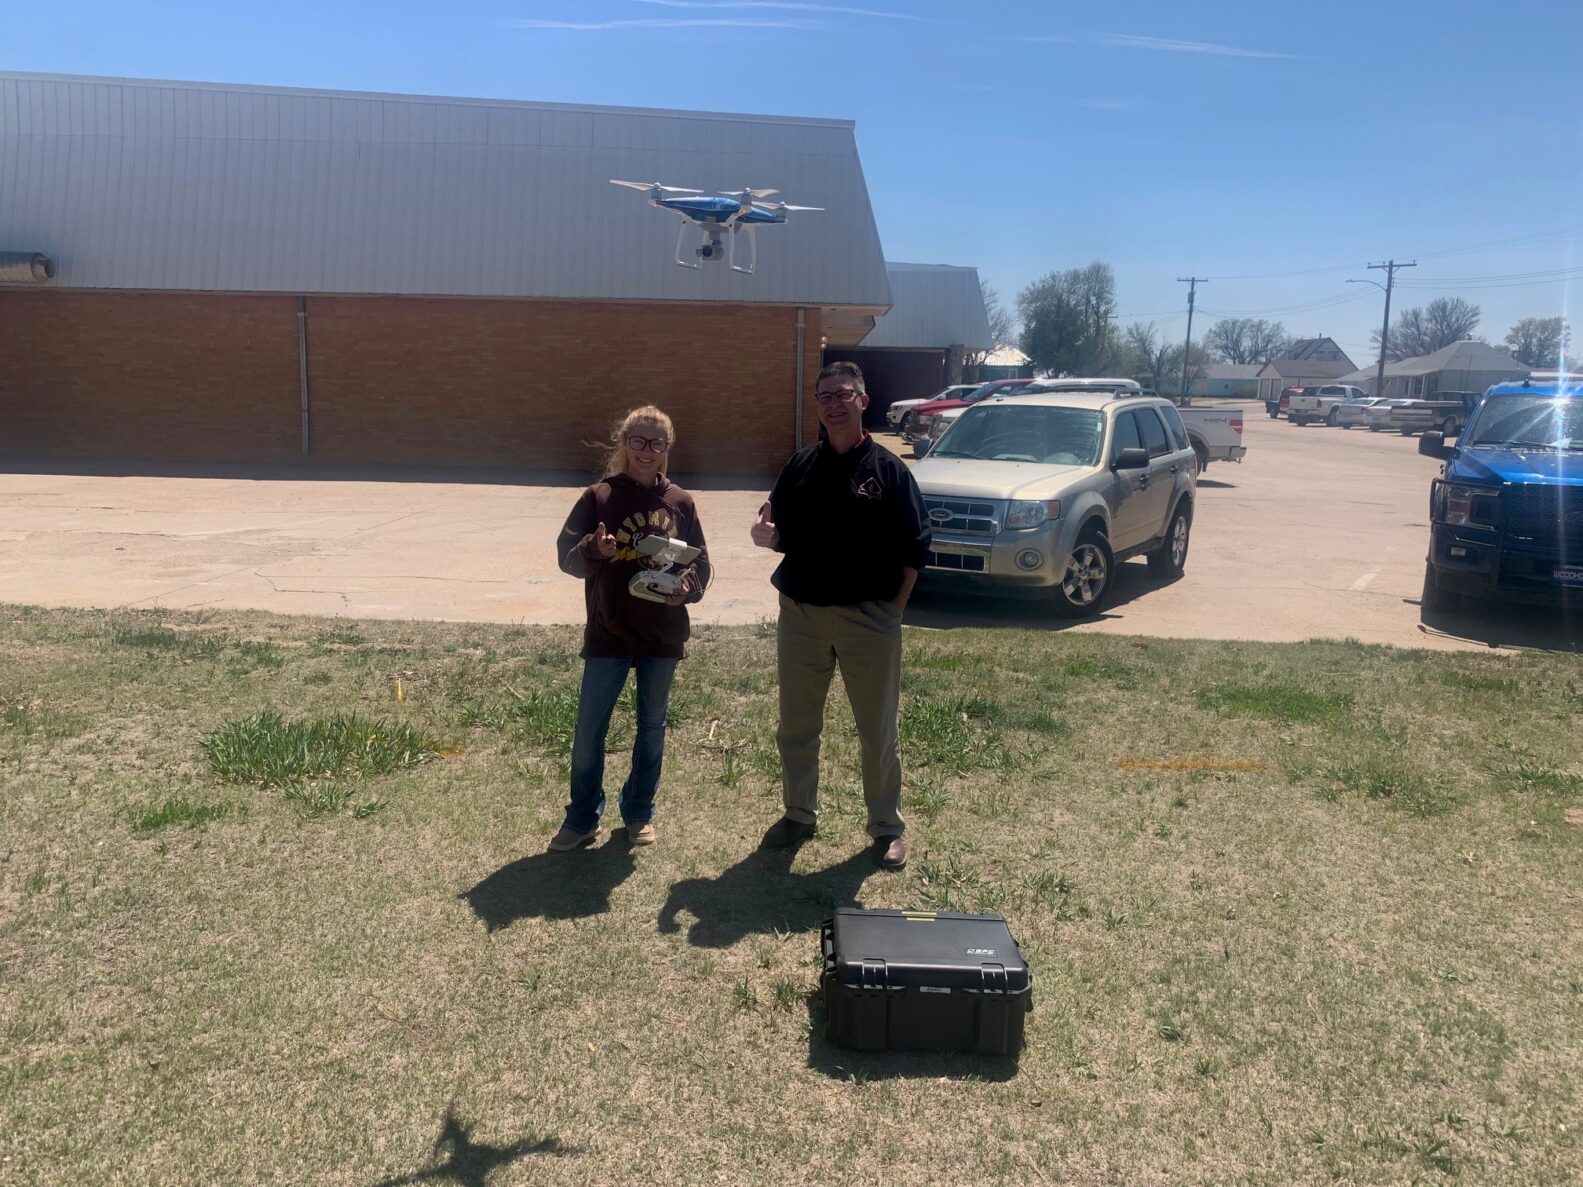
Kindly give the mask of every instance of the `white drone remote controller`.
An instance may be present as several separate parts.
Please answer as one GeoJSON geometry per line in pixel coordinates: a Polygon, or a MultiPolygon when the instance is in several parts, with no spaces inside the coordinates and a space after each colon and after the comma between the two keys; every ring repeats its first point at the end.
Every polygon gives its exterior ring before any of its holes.
{"type": "Polygon", "coordinates": [[[700,555],[700,549],[689,545],[684,541],[657,535],[646,535],[638,540],[634,547],[639,554],[650,558],[665,567],[639,570],[629,581],[629,592],[634,596],[650,601],[661,602],[682,592],[683,576],[668,570],[674,564],[689,564],[700,555]]]}

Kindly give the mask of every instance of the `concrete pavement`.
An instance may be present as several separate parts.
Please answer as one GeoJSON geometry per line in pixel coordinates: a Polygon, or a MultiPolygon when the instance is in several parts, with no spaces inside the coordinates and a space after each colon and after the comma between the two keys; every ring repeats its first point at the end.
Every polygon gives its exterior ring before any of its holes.
{"type": "MultiPolygon", "coordinates": [[[[584,479],[442,474],[298,476],[217,468],[138,474],[89,466],[0,466],[0,602],[134,608],[255,608],[290,614],[538,623],[582,622],[582,586],[554,568],[553,541],[584,479]]],[[[908,622],[924,627],[1021,626],[1174,637],[1293,641],[1322,637],[1435,648],[1509,645],[1580,649],[1583,625],[1553,613],[1496,608],[1427,627],[1418,621],[1430,480],[1439,468],[1406,437],[1273,422],[1254,404],[1245,417],[1248,458],[1242,465],[1215,464],[1202,484],[1186,577],[1173,585],[1156,586],[1140,559],[1122,567],[1113,604],[1101,619],[1072,625],[1026,602],[956,599],[922,590],[909,611],[908,622]]],[[[695,491],[717,571],[715,586],[693,613],[696,621],[738,625],[774,616],[773,555],[750,546],[747,533],[766,490],[736,488],[695,491]]]]}

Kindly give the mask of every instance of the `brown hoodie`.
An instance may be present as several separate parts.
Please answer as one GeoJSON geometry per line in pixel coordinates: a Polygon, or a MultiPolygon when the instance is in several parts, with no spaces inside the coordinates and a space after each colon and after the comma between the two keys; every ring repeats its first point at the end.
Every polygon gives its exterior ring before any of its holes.
{"type": "Polygon", "coordinates": [[[627,583],[642,568],[659,567],[634,549],[644,535],[658,534],[682,540],[703,550],[691,566],[697,586],[687,601],[698,602],[709,584],[711,567],[693,496],[661,475],[653,487],[645,487],[625,474],[615,474],[586,489],[566,521],[557,542],[557,560],[562,571],[585,580],[586,618],[584,658],[683,657],[691,628],[686,607],[648,601],[630,594],[627,583]],[[616,538],[617,550],[608,561],[589,553],[590,538],[599,522],[616,538]]]}

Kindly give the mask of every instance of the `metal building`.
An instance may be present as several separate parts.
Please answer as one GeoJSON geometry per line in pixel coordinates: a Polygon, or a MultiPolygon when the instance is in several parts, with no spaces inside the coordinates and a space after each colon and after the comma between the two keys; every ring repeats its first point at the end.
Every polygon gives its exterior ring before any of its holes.
{"type": "Polygon", "coordinates": [[[586,468],[595,457],[582,443],[604,436],[612,419],[634,403],[659,403],[677,420],[680,470],[767,473],[814,430],[807,399],[823,346],[857,343],[892,302],[851,122],[0,72],[0,254],[0,363],[0,453],[232,461],[318,461],[586,468]],[[826,208],[761,231],[755,273],[674,265],[677,219],[608,179],[625,178],[718,190],[773,186],[790,202],[826,208]]]}
{"type": "Polygon", "coordinates": [[[950,384],[961,382],[965,355],[991,351],[994,346],[978,274],[974,267],[886,262],[893,305],[857,347],[837,343],[826,349],[826,361],[841,359],[857,362],[864,372],[871,398],[866,420],[872,425],[881,424],[891,401],[925,397],[950,384]]]}

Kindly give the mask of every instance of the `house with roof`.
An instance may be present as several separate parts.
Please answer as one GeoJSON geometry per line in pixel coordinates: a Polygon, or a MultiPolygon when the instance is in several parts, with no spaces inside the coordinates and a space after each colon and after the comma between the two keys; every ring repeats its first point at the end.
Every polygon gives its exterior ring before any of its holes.
{"type": "Polygon", "coordinates": [[[961,383],[966,352],[987,352],[994,346],[976,268],[960,266],[886,262],[892,305],[858,346],[830,346],[825,351],[825,362],[845,360],[857,363],[863,371],[870,402],[864,421],[872,426],[883,425],[885,411],[893,401],[926,397],[953,383],[961,383]]]}
{"type": "MultiPolygon", "coordinates": [[[[851,121],[0,72],[0,301],[0,451],[27,456],[231,462],[523,467],[589,473],[616,418],[636,404],[659,404],[677,423],[677,471],[768,475],[817,431],[811,392],[824,349],[859,344],[893,302],[851,121]],[[786,200],[825,209],[759,231],[756,271],[676,267],[677,220],[609,181],[612,177],[719,190],[773,185],[786,200]]],[[[944,349],[964,331],[904,335],[944,349]]]]}
{"type": "MultiPolygon", "coordinates": [[[[1384,395],[1388,398],[1435,398],[1443,393],[1481,393],[1494,384],[1528,378],[1534,371],[1508,354],[1480,340],[1463,339],[1430,354],[1386,363],[1384,395]]],[[[1378,366],[1358,369],[1338,381],[1360,386],[1372,396],[1378,384],[1378,366]]]]}
{"type": "Polygon", "coordinates": [[[1285,388],[1336,382],[1339,377],[1355,370],[1355,365],[1333,339],[1321,336],[1297,341],[1280,356],[1263,365],[1257,372],[1257,398],[1267,401],[1277,399],[1285,388]]]}

